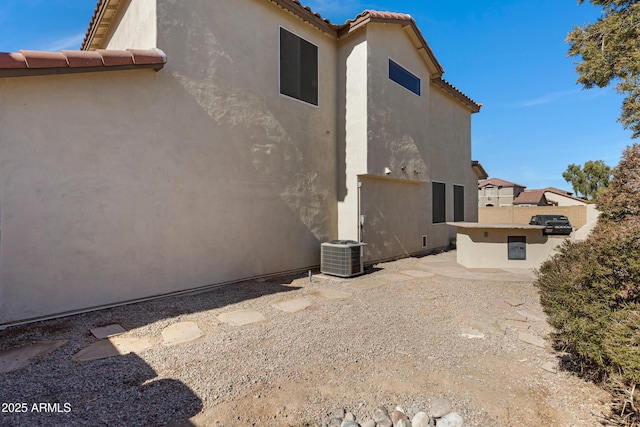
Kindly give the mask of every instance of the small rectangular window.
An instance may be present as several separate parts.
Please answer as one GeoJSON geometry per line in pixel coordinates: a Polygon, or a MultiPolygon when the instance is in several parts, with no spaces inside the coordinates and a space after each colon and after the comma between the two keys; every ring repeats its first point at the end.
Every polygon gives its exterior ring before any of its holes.
{"type": "Polygon", "coordinates": [[[465,214],[464,216],[465,211],[464,204],[464,186],[454,185],[454,222],[460,222],[465,220],[465,214]]]}
{"type": "Polygon", "coordinates": [[[389,58],[389,79],[397,83],[415,94],[419,96],[421,95],[421,82],[419,78],[389,58]]]}
{"type": "Polygon", "coordinates": [[[526,236],[508,236],[508,260],[526,260],[526,236]]]}
{"type": "Polygon", "coordinates": [[[280,93],[316,106],[318,106],[318,47],[281,27],[280,29],[280,93]]]}
{"type": "Polygon", "coordinates": [[[442,223],[446,221],[446,204],[445,183],[432,182],[432,223],[442,223]]]}

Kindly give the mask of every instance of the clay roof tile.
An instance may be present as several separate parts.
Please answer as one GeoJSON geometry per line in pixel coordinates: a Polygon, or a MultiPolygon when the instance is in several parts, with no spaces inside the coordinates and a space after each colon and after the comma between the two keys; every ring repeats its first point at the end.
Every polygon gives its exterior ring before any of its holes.
{"type": "Polygon", "coordinates": [[[52,68],[67,67],[68,65],[66,57],[62,52],[51,52],[27,50],[20,50],[20,52],[24,57],[27,63],[27,67],[31,69],[36,68],[52,68]]]}
{"type": "Polygon", "coordinates": [[[26,58],[20,53],[8,53],[0,52],[0,68],[12,69],[13,68],[27,68],[26,58]]]}
{"type": "Polygon", "coordinates": [[[98,52],[92,51],[85,51],[65,50],[60,51],[66,56],[69,67],[73,68],[80,67],[88,67],[103,66],[102,57],[98,52]]]}
{"type": "Polygon", "coordinates": [[[101,55],[104,66],[109,66],[130,65],[134,64],[133,56],[131,52],[126,51],[122,50],[113,50],[97,49],[96,51],[101,55]]]}

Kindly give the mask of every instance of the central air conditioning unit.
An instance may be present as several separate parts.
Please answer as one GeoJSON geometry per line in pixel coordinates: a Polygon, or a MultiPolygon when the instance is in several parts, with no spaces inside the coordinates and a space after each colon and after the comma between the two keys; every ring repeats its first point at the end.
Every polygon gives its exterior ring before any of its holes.
{"type": "Polygon", "coordinates": [[[349,240],[335,240],[330,242],[321,244],[321,273],[342,277],[350,277],[364,273],[363,260],[363,247],[367,244],[349,240]]]}

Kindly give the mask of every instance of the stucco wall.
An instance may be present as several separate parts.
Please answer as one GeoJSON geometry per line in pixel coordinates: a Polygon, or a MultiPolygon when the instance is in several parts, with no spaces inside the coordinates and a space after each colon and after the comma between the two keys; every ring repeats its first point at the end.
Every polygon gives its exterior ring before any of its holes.
{"type": "Polygon", "coordinates": [[[565,240],[566,236],[544,236],[542,230],[536,229],[531,230],[519,229],[499,229],[489,227],[468,229],[459,228],[457,236],[457,262],[468,268],[536,268],[555,253],[555,249],[565,240]],[[508,260],[508,240],[508,236],[526,236],[526,260],[508,260]]]}
{"type": "Polygon", "coordinates": [[[367,172],[368,152],[368,122],[367,117],[368,87],[367,66],[368,56],[367,33],[366,29],[340,43],[338,53],[338,102],[337,159],[339,234],[340,239],[359,241],[358,176],[367,172]]]}
{"type": "Polygon", "coordinates": [[[427,243],[431,243],[429,221],[430,213],[424,209],[424,203],[428,196],[428,185],[417,181],[401,180],[370,175],[359,177],[362,183],[361,194],[362,205],[361,211],[365,218],[362,230],[363,241],[367,242],[364,252],[365,262],[381,260],[423,252],[430,246],[422,247],[422,235],[428,235],[427,243]]]}
{"type": "Polygon", "coordinates": [[[170,62],[158,73],[148,70],[8,79],[0,80],[0,223],[2,227],[0,270],[0,323],[124,301],[238,279],[319,265],[320,243],[337,237],[335,152],[336,42],[267,2],[192,1],[187,9],[180,2],[162,1],[158,4],[159,47],[166,52],[170,62]],[[320,52],[320,107],[311,106],[278,94],[278,44],[279,24],[317,44],[320,52]]]}
{"type": "Polygon", "coordinates": [[[128,0],[122,7],[121,12],[116,23],[114,25],[114,29],[107,43],[105,48],[110,49],[148,49],[156,47],[157,27],[156,0],[128,0]]]}

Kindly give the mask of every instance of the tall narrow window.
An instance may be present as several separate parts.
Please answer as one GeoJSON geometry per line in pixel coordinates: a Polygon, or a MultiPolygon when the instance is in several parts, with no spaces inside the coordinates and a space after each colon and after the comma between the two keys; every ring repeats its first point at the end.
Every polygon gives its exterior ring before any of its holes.
{"type": "Polygon", "coordinates": [[[415,94],[419,96],[421,95],[421,82],[419,78],[389,58],[389,79],[397,83],[415,94]]]}
{"type": "Polygon", "coordinates": [[[281,27],[280,29],[280,93],[287,96],[318,106],[318,47],[281,27]]]}
{"type": "Polygon", "coordinates": [[[442,223],[446,221],[446,204],[445,183],[432,182],[432,223],[442,223]]]}
{"type": "Polygon", "coordinates": [[[465,214],[464,216],[465,211],[464,202],[464,186],[454,185],[454,222],[460,222],[465,220],[465,214]]]}

